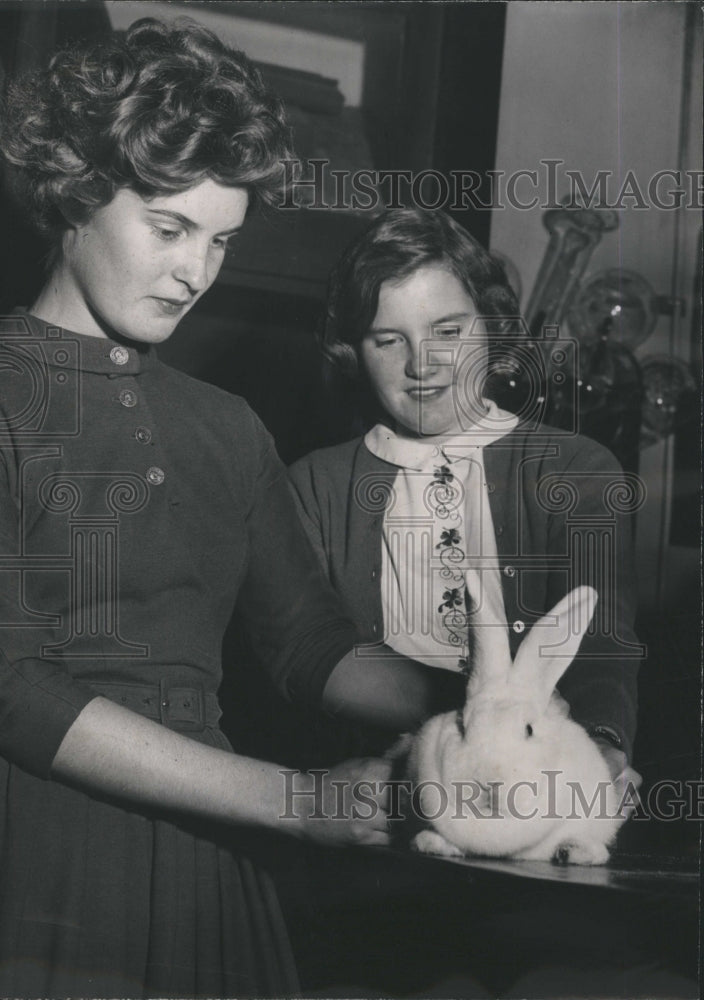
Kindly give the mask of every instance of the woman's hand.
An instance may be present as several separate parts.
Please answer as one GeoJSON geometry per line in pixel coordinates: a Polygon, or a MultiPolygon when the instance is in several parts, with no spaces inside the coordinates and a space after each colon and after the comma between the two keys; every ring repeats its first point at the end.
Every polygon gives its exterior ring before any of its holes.
{"type": "Polygon", "coordinates": [[[607,741],[596,738],[592,740],[597,746],[608,766],[613,786],[616,790],[621,804],[621,814],[625,820],[635,813],[638,802],[638,790],[642,783],[642,776],[630,766],[625,752],[607,741]]]}
{"type": "Polygon", "coordinates": [[[285,830],[284,819],[297,821],[294,832],[303,839],[329,846],[349,846],[362,845],[387,846],[390,841],[387,824],[390,796],[388,784],[391,773],[391,762],[378,758],[360,758],[346,761],[327,771],[315,770],[309,772],[281,771],[285,781],[285,808],[280,829],[285,830]]]}
{"type": "Polygon", "coordinates": [[[386,822],[390,792],[384,785],[390,777],[391,763],[377,758],[350,760],[328,771],[292,772],[273,763],[255,760],[201,744],[98,696],[85,707],[66,734],[53,763],[52,776],[87,790],[116,797],[124,801],[202,816],[227,824],[257,826],[331,845],[389,844],[386,822]]]}
{"type": "Polygon", "coordinates": [[[637,790],[643,781],[641,775],[629,766],[627,756],[624,751],[605,740],[597,738],[592,740],[599,749],[608,766],[612,781],[631,781],[637,790]]]}

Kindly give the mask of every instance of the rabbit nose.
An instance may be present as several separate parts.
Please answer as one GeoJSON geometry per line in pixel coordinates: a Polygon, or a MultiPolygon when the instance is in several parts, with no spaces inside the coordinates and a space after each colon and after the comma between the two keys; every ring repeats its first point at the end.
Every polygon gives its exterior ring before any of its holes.
{"type": "Polygon", "coordinates": [[[495,797],[497,790],[495,783],[490,783],[484,784],[477,780],[477,786],[480,791],[477,801],[479,808],[485,808],[488,814],[493,811],[495,803],[495,797]]]}

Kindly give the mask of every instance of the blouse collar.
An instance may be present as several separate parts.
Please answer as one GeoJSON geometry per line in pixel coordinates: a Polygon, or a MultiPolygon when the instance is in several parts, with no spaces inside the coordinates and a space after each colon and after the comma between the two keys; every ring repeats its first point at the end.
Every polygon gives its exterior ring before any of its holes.
{"type": "Polygon", "coordinates": [[[365,435],[364,442],[371,453],[390,464],[409,469],[421,471],[440,458],[449,464],[468,457],[473,452],[497,441],[515,428],[519,421],[517,416],[501,409],[492,400],[485,400],[487,412],[468,432],[457,435],[441,435],[433,437],[415,437],[401,431],[395,431],[383,424],[377,424],[365,435]]]}
{"type": "Polygon", "coordinates": [[[48,323],[34,316],[23,309],[16,309],[10,317],[3,322],[1,330],[2,339],[6,345],[14,343],[19,346],[30,337],[33,342],[41,342],[43,349],[43,359],[48,366],[108,375],[134,375],[149,369],[157,360],[155,348],[151,345],[128,341],[122,342],[79,334],[48,323]]]}

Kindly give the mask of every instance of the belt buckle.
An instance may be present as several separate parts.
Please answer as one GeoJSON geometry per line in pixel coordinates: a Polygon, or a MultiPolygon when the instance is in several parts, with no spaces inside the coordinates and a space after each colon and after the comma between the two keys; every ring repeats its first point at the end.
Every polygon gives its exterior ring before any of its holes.
{"type": "Polygon", "coordinates": [[[159,711],[161,723],[167,727],[180,731],[195,732],[200,732],[204,730],[206,724],[205,711],[205,699],[202,686],[190,687],[171,686],[162,679],[159,686],[159,711]]]}

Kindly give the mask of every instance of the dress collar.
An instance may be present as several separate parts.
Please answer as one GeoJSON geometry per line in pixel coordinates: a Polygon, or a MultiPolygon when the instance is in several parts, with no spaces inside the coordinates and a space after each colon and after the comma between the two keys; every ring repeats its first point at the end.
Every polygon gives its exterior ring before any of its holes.
{"type": "Polygon", "coordinates": [[[383,424],[376,424],[365,436],[364,441],[371,454],[393,465],[421,471],[438,462],[451,463],[467,458],[480,449],[497,441],[515,428],[520,420],[517,416],[501,409],[491,400],[485,400],[487,411],[480,421],[463,434],[421,438],[395,431],[383,424]]]}
{"type": "Polygon", "coordinates": [[[155,348],[151,345],[128,341],[122,342],[79,334],[45,322],[22,309],[17,309],[0,325],[0,335],[5,345],[15,344],[19,347],[30,338],[33,343],[42,343],[44,363],[53,368],[70,369],[106,375],[134,375],[149,369],[157,360],[155,348]]]}

